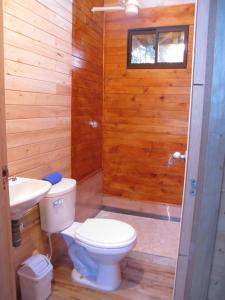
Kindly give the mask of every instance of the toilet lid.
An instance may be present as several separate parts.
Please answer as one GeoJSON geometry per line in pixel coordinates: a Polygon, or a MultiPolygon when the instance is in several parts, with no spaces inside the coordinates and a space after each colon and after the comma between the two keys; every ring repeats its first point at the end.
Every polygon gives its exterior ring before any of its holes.
{"type": "Polygon", "coordinates": [[[70,192],[75,189],[76,184],[76,180],[68,178],[62,178],[62,180],[56,184],[54,184],[46,196],[46,198],[48,198],[57,197],[65,194],[70,192]]]}
{"type": "Polygon", "coordinates": [[[136,233],[133,227],[126,223],[117,220],[109,219],[94,218],[92,219],[87,219],[82,225],[77,228],[76,232],[76,236],[75,238],[82,242],[83,242],[92,246],[104,248],[116,248],[123,247],[128,245],[136,239],[136,233]]]}

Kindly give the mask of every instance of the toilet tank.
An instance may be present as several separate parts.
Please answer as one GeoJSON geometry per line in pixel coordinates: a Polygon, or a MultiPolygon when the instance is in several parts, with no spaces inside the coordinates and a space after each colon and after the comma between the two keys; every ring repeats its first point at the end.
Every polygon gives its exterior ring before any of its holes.
{"type": "Polygon", "coordinates": [[[76,181],[73,179],[63,178],[60,182],[52,186],[50,190],[43,200],[40,201],[39,205],[40,209],[41,225],[42,230],[48,233],[54,233],[59,232],[70,226],[74,222],[75,218],[75,212],[76,190],[76,181]]]}

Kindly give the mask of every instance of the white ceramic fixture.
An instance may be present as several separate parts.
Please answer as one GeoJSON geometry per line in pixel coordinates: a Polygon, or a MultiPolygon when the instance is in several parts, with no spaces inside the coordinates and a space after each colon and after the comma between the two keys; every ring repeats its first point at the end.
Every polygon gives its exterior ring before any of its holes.
{"type": "Polygon", "coordinates": [[[63,178],[60,183],[54,185],[44,199],[40,203],[41,226],[44,231],[48,233],[61,233],[63,236],[68,248],[68,254],[74,265],[72,275],[72,279],[79,284],[96,289],[104,291],[112,291],[118,288],[121,282],[120,261],[130,252],[135,245],[137,237],[134,228],[127,223],[111,219],[90,218],[83,223],[74,222],[75,218],[75,202],[76,198],[75,194],[76,180],[63,178]]]}
{"type": "Polygon", "coordinates": [[[20,177],[16,177],[16,179],[12,181],[9,181],[9,192],[10,204],[11,220],[17,220],[22,217],[25,213],[42,199],[48,192],[51,188],[52,185],[49,182],[41,180],[25,178],[20,177]]]}

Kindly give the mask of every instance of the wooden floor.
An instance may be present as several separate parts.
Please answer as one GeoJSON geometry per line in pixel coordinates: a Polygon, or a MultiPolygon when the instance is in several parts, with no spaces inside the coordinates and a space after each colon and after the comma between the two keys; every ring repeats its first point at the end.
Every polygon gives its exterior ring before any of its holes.
{"type": "Polygon", "coordinates": [[[71,276],[72,266],[70,261],[66,257],[62,258],[57,262],[54,273],[53,293],[48,300],[106,300],[148,300],[153,299],[164,300],[168,300],[172,299],[176,261],[175,259],[163,257],[136,252],[132,252],[122,263],[122,275],[123,279],[120,288],[116,291],[112,293],[104,293],[75,285],[71,280],[71,276]]]}

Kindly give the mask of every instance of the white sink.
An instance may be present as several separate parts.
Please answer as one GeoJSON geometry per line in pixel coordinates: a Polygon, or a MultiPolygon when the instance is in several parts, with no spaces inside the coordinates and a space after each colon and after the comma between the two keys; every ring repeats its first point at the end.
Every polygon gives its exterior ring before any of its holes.
{"type": "Polygon", "coordinates": [[[17,220],[23,216],[26,212],[28,210],[31,208],[41,200],[48,192],[51,188],[52,185],[49,182],[41,180],[16,177],[18,178],[14,181],[9,181],[9,193],[10,203],[11,219],[13,220],[17,220]]]}

